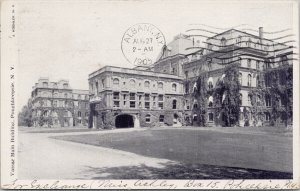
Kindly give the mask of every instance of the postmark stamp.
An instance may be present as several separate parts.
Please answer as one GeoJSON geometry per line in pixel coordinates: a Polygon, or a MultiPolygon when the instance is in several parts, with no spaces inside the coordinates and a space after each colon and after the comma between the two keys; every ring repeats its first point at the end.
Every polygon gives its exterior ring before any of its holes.
{"type": "Polygon", "coordinates": [[[151,24],[147,23],[139,23],[134,25],[127,29],[123,36],[121,43],[121,49],[126,59],[132,64],[136,66],[148,66],[154,63],[160,57],[162,53],[162,49],[165,45],[165,38],[162,32],[155,26],[151,24]]]}

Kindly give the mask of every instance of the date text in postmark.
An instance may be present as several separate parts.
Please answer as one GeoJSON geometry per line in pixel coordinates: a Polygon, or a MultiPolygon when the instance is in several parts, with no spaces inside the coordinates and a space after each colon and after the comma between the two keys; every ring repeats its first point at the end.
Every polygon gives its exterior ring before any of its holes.
{"type": "Polygon", "coordinates": [[[124,33],[121,44],[121,48],[124,56],[130,63],[136,66],[147,66],[151,65],[161,56],[163,47],[165,46],[165,39],[163,34],[158,28],[151,24],[145,23],[139,23],[131,27],[124,33]]]}

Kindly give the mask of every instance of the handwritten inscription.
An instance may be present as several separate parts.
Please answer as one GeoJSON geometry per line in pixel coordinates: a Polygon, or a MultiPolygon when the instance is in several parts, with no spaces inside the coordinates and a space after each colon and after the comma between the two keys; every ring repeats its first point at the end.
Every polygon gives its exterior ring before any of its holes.
{"type": "Polygon", "coordinates": [[[299,183],[293,182],[293,180],[258,180],[254,181],[246,180],[210,180],[206,181],[202,180],[181,180],[177,181],[167,180],[158,180],[160,179],[152,180],[96,180],[80,181],[84,183],[77,183],[78,181],[74,183],[66,183],[67,181],[58,180],[44,181],[35,180],[29,181],[21,181],[17,179],[8,184],[4,184],[2,188],[9,189],[147,189],[212,189],[253,189],[257,190],[268,189],[300,189],[299,183]]]}
{"type": "Polygon", "coordinates": [[[131,27],[127,30],[123,36],[121,47],[124,55],[129,62],[137,66],[147,66],[152,64],[158,59],[160,54],[162,53],[162,49],[165,44],[165,39],[161,31],[153,25],[145,23],[140,23],[142,24],[137,24],[131,27]]]}

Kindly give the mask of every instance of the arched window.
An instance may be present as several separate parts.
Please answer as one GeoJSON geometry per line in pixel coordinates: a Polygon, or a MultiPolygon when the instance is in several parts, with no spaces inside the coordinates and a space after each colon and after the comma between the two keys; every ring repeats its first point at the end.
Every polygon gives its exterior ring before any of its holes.
{"type": "Polygon", "coordinates": [[[163,83],[161,82],[158,83],[158,88],[159,90],[163,90],[163,83]]]}
{"type": "Polygon", "coordinates": [[[151,121],[151,117],[150,114],[147,114],[145,117],[145,121],[148,123],[152,122],[151,121]]]}
{"type": "Polygon", "coordinates": [[[132,79],[130,80],[130,84],[133,88],[134,87],[136,82],[134,82],[136,81],[132,79]]]}
{"type": "Polygon", "coordinates": [[[172,103],[172,104],[173,107],[171,108],[176,109],[177,107],[177,100],[173,100],[172,103]]]}
{"type": "Polygon", "coordinates": [[[148,88],[150,87],[150,82],[149,81],[145,81],[144,84],[145,87],[148,88]]]}
{"type": "Polygon", "coordinates": [[[120,79],[116,78],[114,79],[113,80],[113,84],[115,85],[119,85],[119,80],[120,79]]]}
{"type": "Polygon", "coordinates": [[[213,78],[211,77],[209,77],[208,82],[208,88],[211,89],[213,88],[213,78]]]}
{"type": "Polygon", "coordinates": [[[172,84],[172,91],[176,92],[177,90],[177,85],[176,84],[172,84]]]}
{"type": "Polygon", "coordinates": [[[251,105],[251,96],[252,95],[248,94],[248,104],[251,105]]]}
{"type": "Polygon", "coordinates": [[[248,87],[251,87],[252,78],[251,74],[248,74],[248,78],[247,82],[249,83],[247,83],[248,87]]]}
{"type": "Polygon", "coordinates": [[[213,106],[213,97],[211,95],[208,100],[208,106],[211,107],[213,106]]]}
{"type": "Polygon", "coordinates": [[[226,39],[223,37],[221,40],[221,44],[222,46],[226,46],[226,39]]]}
{"type": "Polygon", "coordinates": [[[242,87],[242,73],[239,73],[239,83],[242,87]]]}
{"type": "Polygon", "coordinates": [[[63,86],[63,88],[68,88],[68,83],[64,83],[63,86]]]}

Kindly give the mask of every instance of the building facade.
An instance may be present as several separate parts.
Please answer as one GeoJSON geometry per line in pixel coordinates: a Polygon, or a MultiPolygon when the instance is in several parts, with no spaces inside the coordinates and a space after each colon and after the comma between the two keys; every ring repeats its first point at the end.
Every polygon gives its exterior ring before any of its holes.
{"type": "Polygon", "coordinates": [[[150,68],[139,67],[132,69],[120,68],[107,66],[89,75],[89,87],[91,98],[90,122],[89,127],[102,128],[136,127],[168,125],[178,126],[183,125],[208,126],[252,126],[287,125],[292,123],[292,78],[293,54],[292,47],[263,38],[263,28],[259,28],[259,33],[255,35],[233,29],[224,32],[208,38],[205,42],[201,43],[206,45],[202,48],[196,44],[191,36],[181,34],[175,37],[173,41],[163,48],[162,57],[150,68]]]}
{"type": "Polygon", "coordinates": [[[89,94],[88,90],[80,90],[72,89],[69,84],[68,80],[61,80],[57,82],[50,82],[48,78],[40,78],[36,84],[33,87],[29,103],[32,114],[32,118],[33,126],[38,127],[38,126],[53,127],[62,127],[83,126],[87,126],[88,122],[89,110],[89,94]]]}
{"type": "Polygon", "coordinates": [[[89,75],[90,102],[91,104],[90,127],[99,128],[106,128],[139,127],[148,127],[164,125],[168,125],[181,126],[183,117],[186,109],[185,101],[183,98],[184,89],[183,88],[183,78],[178,76],[150,71],[106,66],[97,71],[96,71],[89,75]]]}

